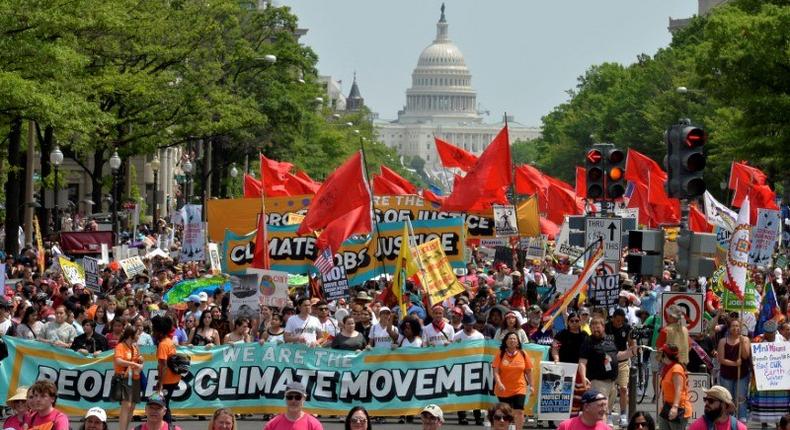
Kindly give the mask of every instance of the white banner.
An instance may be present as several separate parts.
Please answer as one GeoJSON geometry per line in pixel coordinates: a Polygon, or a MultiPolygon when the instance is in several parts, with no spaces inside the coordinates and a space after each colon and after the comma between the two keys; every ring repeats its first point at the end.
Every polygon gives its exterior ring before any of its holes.
{"type": "Polygon", "coordinates": [[[258,276],[255,274],[244,274],[246,275],[231,276],[230,316],[231,322],[237,318],[242,317],[253,319],[257,319],[260,312],[259,289],[258,276]]]}
{"type": "Polygon", "coordinates": [[[218,244],[214,243],[209,243],[208,245],[210,268],[212,274],[217,275],[221,273],[221,262],[219,250],[218,248],[218,244]]]}
{"type": "Polygon", "coordinates": [[[790,342],[775,342],[771,343],[751,343],[755,380],[758,391],[767,391],[786,390],[790,389],[790,342]]]}
{"type": "Polygon", "coordinates": [[[557,363],[542,361],[540,364],[540,380],[538,398],[538,420],[547,420],[560,421],[569,418],[573,399],[574,385],[578,364],[576,363],[557,363]]]}
{"type": "Polygon", "coordinates": [[[777,210],[759,208],[758,213],[757,224],[752,229],[752,239],[751,248],[749,252],[749,264],[753,266],[759,266],[768,267],[772,265],[773,255],[779,236],[781,225],[781,213],[777,210]]]}
{"type": "Polygon", "coordinates": [[[260,269],[253,269],[249,268],[245,270],[247,274],[253,274],[257,276],[257,283],[260,294],[259,298],[260,304],[272,307],[283,308],[288,302],[288,272],[260,269]]]}
{"type": "Polygon", "coordinates": [[[196,205],[188,204],[181,209],[184,226],[180,261],[184,262],[189,261],[205,261],[205,257],[204,240],[205,236],[203,228],[202,215],[202,205],[196,205]]]}

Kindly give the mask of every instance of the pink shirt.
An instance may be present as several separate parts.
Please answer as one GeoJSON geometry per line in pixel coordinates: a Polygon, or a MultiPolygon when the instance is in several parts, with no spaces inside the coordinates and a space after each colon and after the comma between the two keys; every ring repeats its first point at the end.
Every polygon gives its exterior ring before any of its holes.
{"type": "Polygon", "coordinates": [[[593,426],[589,426],[584,423],[579,416],[577,416],[561,422],[557,430],[612,430],[611,427],[606,424],[605,421],[597,421],[593,426]]]}
{"type": "Polygon", "coordinates": [[[70,430],[68,416],[62,412],[54,408],[48,415],[40,415],[34,412],[28,417],[28,430],[70,430]]]}
{"type": "Polygon", "coordinates": [[[318,419],[308,413],[304,413],[303,416],[295,421],[290,421],[285,414],[279,414],[265,425],[264,430],[323,430],[322,425],[318,419]]]}
{"type": "MultiPolygon", "coordinates": [[[[688,430],[707,430],[707,424],[704,417],[700,417],[691,424],[689,425],[688,430]]],[[[731,424],[730,419],[722,422],[716,421],[714,424],[714,430],[731,430],[731,424]]],[[[736,419],[737,426],[737,430],[747,430],[747,426],[740,421],[736,419]]]]}
{"type": "Polygon", "coordinates": [[[3,427],[4,430],[9,429],[17,430],[21,430],[23,429],[23,425],[24,423],[18,419],[17,415],[13,415],[5,420],[3,427]]]}

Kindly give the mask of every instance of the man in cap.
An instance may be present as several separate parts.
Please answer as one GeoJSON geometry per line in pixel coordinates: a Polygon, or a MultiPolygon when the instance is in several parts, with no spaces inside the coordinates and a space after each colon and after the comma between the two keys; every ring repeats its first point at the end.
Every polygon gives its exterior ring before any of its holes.
{"type": "Polygon", "coordinates": [[[580,414],[572,418],[567,419],[560,423],[558,430],[611,430],[605,421],[608,411],[608,401],[606,395],[596,390],[592,389],[585,392],[581,398],[581,410],[580,414]]]}
{"type": "MultiPolygon", "coordinates": [[[[145,422],[135,427],[134,430],[171,430],[171,425],[165,419],[165,417],[168,412],[167,403],[163,397],[163,396],[158,393],[154,393],[148,397],[145,408],[145,422]]],[[[180,426],[172,425],[173,430],[180,430],[180,426]]]]}
{"type": "Polygon", "coordinates": [[[444,317],[444,308],[441,304],[437,304],[432,307],[431,311],[432,321],[423,327],[423,342],[424,346],[450,345],[456,333],[451,324],[446,321],[444,317]]]}
{"type": "MultiPolygon", "coordinates": [[[[461,330],[457,331],[453,339],[456,342],[466,342],[476,340],[485,340],[483,334],[476,330],[475,327],[476,319],[473,314],[463,314],[461,322],[461,330]]],[[[482,425],[482,415],[481,410],[477,409],[472,412],[475,420],[475,425],[482,425]]],[[[458,413],[459,424],[464,425],[468,425],[467,415],[466,411],[459,411],[458,413]]]]}
{"type": "Polygon", "coordinates": [[[430,404],[425,406],[421,412],[420,415],[422,422],[422,429],[425,430],[431,429],[429,430],[437,429],[442,426],[444,422],[443,413],[442,409],[438,405],[430,404]]]}
{"type": "MultiPolygon", "coordinates": [[[[605,327],[605,337],[615,343],[618,352],[624,352],[631,348],[635,347],[635,340],[631,337],[632,327],[626,322],[626,311],[622,308],[616,308],[610,320],[605,327]]],[[[625,427],[628,423],[628,416],[626,412],[628,404],[628,382],[630,374],[630,362],[629,358],[618,357],[618,361],[617,365],[618,369],[616,383],[619,394],[620,418],[620,426],[625,427]]]]}
{"type": "Polygon", "coordinates": [[[306,399],[306,390],[303,384],[296,382],[287,383],[285,394],[286,408],[286,412],[278,415],[273,418],[265,425],[264,430],[283,430],[298,429],[323,430],[322,424],[313,416],[303,411],[304,403],[306,399]]]}
{"type": "Polygon", "coordinates": [[[188,297],[184,300],[187,304],[188,309],[184,316],[184,320],[190,317],[193,317],[195,321],[200,321],[202,314],[200,307],[201,301],[199,295],[193,294],[188,297]]]}
{"type": "Polygon", "coordinates": [[[743,423],[737,420],[732,414],[735,408],[731,394],[723,386],[715,385],[704,391],[704,415],[689,425],[688,430],[747,430],[747,426],[743,423]]]}
{"type": "Polygon", "coordinates": [[[397,327],[393,323],[393,315],[391,309],[386,306],[382,306],[379,310],[379,321],[371,329],[369,335],[369,344],[372,348],[387,349],[392,349],[394,342],[397,342],[399,332],[397,327]]]}

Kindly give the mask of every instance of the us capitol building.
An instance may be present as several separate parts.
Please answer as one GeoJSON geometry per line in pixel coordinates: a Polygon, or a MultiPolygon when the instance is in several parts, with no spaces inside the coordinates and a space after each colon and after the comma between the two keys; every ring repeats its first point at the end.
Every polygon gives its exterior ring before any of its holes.
{"type": "MultiPolygon", "coordinates": [[[[471,84],[471,74],[459,49],[448,37],[448,25],[443,4],[437,25],[436,39],[420,53],[417,66],[412,73],[412,86],[406,92],[406,104],[403,110],[399,111],[397,121],[374,120],[380,139],[388,146],[396,149],[399,154],[411,157],[418,156],[425,161],[425,171],[431,176],[447,176],[441,166],[434,142],[434,136],[438,137],[475,154],[482,152],[504,125],[504,116],[501,122],[490,124],[484,123],[482,115],[477,109],[476,92],[471,84]]],[[[527,127],[508,118],[509,131],[511,144],[517,140],[530,140],[540,136],[540,129],[536,127],[527,127]]],[[[440,178],[443,183],[447,184],[446,178],[440,178]]]]}

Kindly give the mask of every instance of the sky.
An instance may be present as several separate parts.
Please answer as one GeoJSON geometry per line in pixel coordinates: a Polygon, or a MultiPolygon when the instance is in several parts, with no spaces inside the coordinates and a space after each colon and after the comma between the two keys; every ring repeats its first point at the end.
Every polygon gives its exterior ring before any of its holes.
{"type": "MultiPolygon", "coordinates": [[[[517,121],[528,126],[541,126],[541,117],[568,99],[567,90],[575,88],[578,78],[592,65],[608,62],[632,64],[641,53],[652,55],[672,40],[667,28],[669,18],[687,18],[697,13],[697,0],[446,0],[446,13],[450,39],[459,47],[471,72],[478,103],[492,114],[485,122],[496,122],[505,111],[517,121]]],[[[365,104],[383,119],[395,119],[405,103],[405,91],[411,84],[411,75],[421,51],[434,41],[442,0],[278,0],[275,5],[289,6],[299,19],[299,26],[310,31],[300,40],[319,55],[318,72],[343,81],[342,90],[347,95],[355,72],[365,104]]]]}

